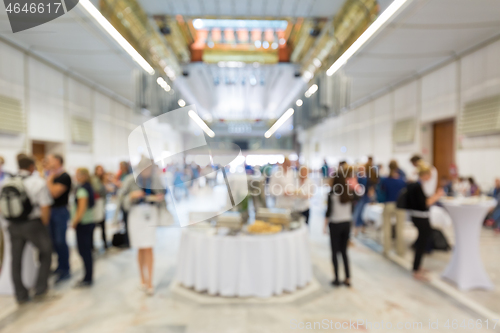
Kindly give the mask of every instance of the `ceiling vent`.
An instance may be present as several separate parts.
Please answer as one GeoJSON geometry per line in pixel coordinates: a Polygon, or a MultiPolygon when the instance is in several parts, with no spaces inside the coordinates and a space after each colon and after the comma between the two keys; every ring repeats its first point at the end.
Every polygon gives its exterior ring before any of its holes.
{"type": "Polygon", "coordinates": [[[83,144],[88,145],[92,143],[93,134],[92,123],[87,119],[74,116],[71,119],[71,132],[72,142],[78,144],[83,144]]]}
{"type": "Polygon", "coordinates": [[[416,127],[415,118],[407,118],[409,119],[400,120],[394,123],[393,130],[393,140],[394,144],[402,145],[403,144],[410,144],[414,142],[415,136],[415,129],[416,127]]]}
{"type": "Polygon", "coordinates": [[[466,103],[464,108],[460,116],[458,127],[458,131],[459,135],[472,136],[476,136],[500,133],[500,96],[494,96],[466,103]]]}
{"type": "Polygon", "coordinates": [[[11,134],[18,134],[24,132],[24,119],[24,114],[22,109],[20,100],[0,95],[0,132],[11,134]]]}

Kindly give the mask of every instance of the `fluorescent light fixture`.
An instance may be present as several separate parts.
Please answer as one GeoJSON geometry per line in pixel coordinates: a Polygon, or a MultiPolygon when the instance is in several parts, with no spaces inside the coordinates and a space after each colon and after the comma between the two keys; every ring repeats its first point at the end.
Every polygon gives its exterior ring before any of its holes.
{"type": "Polygon", "coordinates": [[[198,115],[197,113],[192,110],[191,109],[188,113],[188,114],[196,123],[209,137],[213,138],[215,135],[215,134],[206,124],[198,115]]]}
{"type": "Polygon", "coordinates": [[[183,99],[179,99],[178,101],[178,105],[181,107],[183,107],[187,104],[186,103],[183,99]]]}
{"type": "Polygon", "coordinates": [[[158,77],[157,79],[157,83],[167,92],[168,92],[172,89],[171,88],[168,84],[162,77],[158,77]]]}
{"type": "Polygon", "coordinates": [[[301,106],[303,105],[303,101],[300,99],[299,98],[296,102],[296,105],[300,107],[301,106]]]}
{"type": "Polygon", "coordinates": [[[152,75],[156,72],[152,67],[133,47],[111,24],[99,11],[89,0],[80,0],[79,2],[90,15],[99,23],[118,44],[131,56],[133,60],[139,64],[145,71],[151,75],[152,75]]]}
{"type": "Polygon", "coordinates": [[[245,65],[245,63],[240,61],[219,61],[218,63],[218,67],[239,68],[244,67],[245,65]]]}
{"type": "Polygon", "coordinates": [[[193,24],[194,28],[198,30],[203,28],[203,21],[200,19],[195,19],[194,21],[193,19],[193,24]]]}
{"type": "Polygon", "coordinates": [[[318,88],[317,84],[313,84],[305,93],[305,97],[308,98],[314,94],[318,89],[318,88]]]}
{"type": "Polygon", "coordinates": [[[306,70],[303,74],[303,77],[306,82],[310,81],[313,77],[314,76],[313,73],[307,70],[307,72],[306,70]]]}
{"type": "Polygon", "coordinates": [[[318,68],[321,67],[322,63],[321,62],[318,58],[314,58],[313,61],[313,65],[318,68]]]}
{"type": "Polygon", "coordinates": [[[222,30],[229,29],[246,29],[250,30],[257,29],[263,30],[267,29],[278,30],[286,30],[288,24],[288,20],[263,20],[229,19],[211,19],[197,18],[192,21],[194,28],[198,30],[203,29],[207,29],[218,28],[222,30]]]}
{"type": "Polygon", "coordinates": [[[294,110],[293,108],[289,108],[273,125],[265,134],[264,136],[267,138],[270,138],[276,131],[279,127],[283,125],[283,123],[287,120],[294,114],[294,110]]]}
{"type": "Polygon", "coordinates": [[[371,24],[351,46],[337,59],[327,71],[326,73],[329,77],[339,70],[376,32],[396,13],[408,0],[394,0],[384,12],[371,24]]]}
{"type": "Polygon", "coordinates": [[[171,67],[167,66],[163,68],[165,69],[164,70],[167,75],[171,81],[174,81],[176,79],[175,72],[171,67]]]}

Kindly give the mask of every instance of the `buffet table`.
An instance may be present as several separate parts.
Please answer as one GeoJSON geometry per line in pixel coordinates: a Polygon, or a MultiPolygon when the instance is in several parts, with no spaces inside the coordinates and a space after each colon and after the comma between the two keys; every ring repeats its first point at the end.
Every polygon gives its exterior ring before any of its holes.
{"type": "Polygon", "coordinates": [[[442,275],[442,277],[456,284],[459,289],[463,290],[467,290],[479,288],[488,290],[494,287],[483,266],[480,254],[480,234],[483,222],[489,210],[496,205],[496,200],[492,199],[466,198],[461,198],[451,199],[447,198],[440,201],[449,213],[453,221],[455,237],[455,245],[450,262],[442,275]]]}
{"type": "MultiPolygon", "coordinates": [[[[8,231],[8,222],[0,218],[0,228],[2,228],[3,245],[4,247],[3,256],[0,261],[2,263],[0,269],[0,295],[14,295],[14,288],[11,275],[11,250],[10,235],[8,231]]],[[[22,279],[26,287],[34,286],[37,272],[37,265],[35,261],[35,248],[31,243],[27,243],[24,249],[22,268],[22,279]]]]}
{"type": "Polygon", "coordinates": [[[252,296],[261,297],[269,297],[287,292],[292,292],[299,288],[306,286],[312,279],[312,267],[308,243],[308,231],[304,225],[295,230],[282,232],[270,235],[252,235],[240,233],[234,236],[217,235],[214,228],[203,230],[190,229],[184,230],[182,235],[178,260],[177,279],[184,287],[193,288],[198,292],[206,292],[211,295],[248,297],[252,296]]]}

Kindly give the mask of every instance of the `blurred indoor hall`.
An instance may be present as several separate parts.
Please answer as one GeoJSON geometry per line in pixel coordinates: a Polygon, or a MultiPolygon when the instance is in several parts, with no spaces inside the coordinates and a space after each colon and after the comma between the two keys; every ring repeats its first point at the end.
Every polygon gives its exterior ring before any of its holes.
{"type": "Polygon", "coordinates": [[[494,0],[5,0],[0,13],[0,332],[144,332],[189,333],[329,331],[376,332],[488,332],[500,331],[500,170],[500,1],[494,0]]]}

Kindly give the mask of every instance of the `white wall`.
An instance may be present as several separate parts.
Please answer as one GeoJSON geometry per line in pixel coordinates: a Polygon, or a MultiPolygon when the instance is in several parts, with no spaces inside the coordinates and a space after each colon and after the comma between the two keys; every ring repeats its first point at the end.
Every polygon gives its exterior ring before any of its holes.
{"type": "MultiPolygon", "coordinates": [[[[351,162],[362,161],[369,155],[374,156],[375,162],[387,165],[390,159],[396,159],[407,172],[413,170],[408,159],[416,152],[431,158],[432,154],[430,142],[432,138],[432,122],[457,117],[464,104],[470,101],[489,96],[500,94],[500,40],[461,58],[353,110],[347,112],[335,118],[328,119],[299,136],[303,144],[303,155],[313,168],[317,168],[325,157],[332,165],[343,158],[351,162]],[[417,118],[415,143],[401,146],[394,146],[392,138],[393,122],[413,116],[417,118]],[[319,150],[316,151],[316,142],[319,142],[319,150]],[[341,151],[342,146],[347,148],[346,152],[341,151]]],[[[488,189],[492,186],[494,178],[500,177],[500,134],[473,138],[456,138],[457,145],[455,153],[457,166],[460,174],[466,176],[474,176],[483,189],[488,189]]]]}
{"type": "MultiPolygon", "coordinates": [[[[130,108],[42,62],[9,45],[0,42],[0,94],[21,100],[26,120],[26,132],[20,135],[8,135],[0,133],[0,155],[6,159],[5,170],[16,171],[15,156],[21,152],[30,152],[32,141],[55,142],[50,146],[60,147],[60,151],[65,155],[66,167],[72,174],[77,167],[87,167],[92,169],[96,164],[101,164],[110,171],[117,170],[119,161],[128,159],[128,134],[148,118],[137,114],[130,108]],[[89,145],[79,145],[71,142],[70,122],[72,114],[87,119],[93,123],[93,143],[89,145]]],[[[167,141],[171,146],[179,144],[180,139],[176,131],[169,129],[169,135],[159,135],[160,139],[167,141]]],[[[160,127],[156,130],[160,133],[165,133],[165,127],[160,127]]]]}

